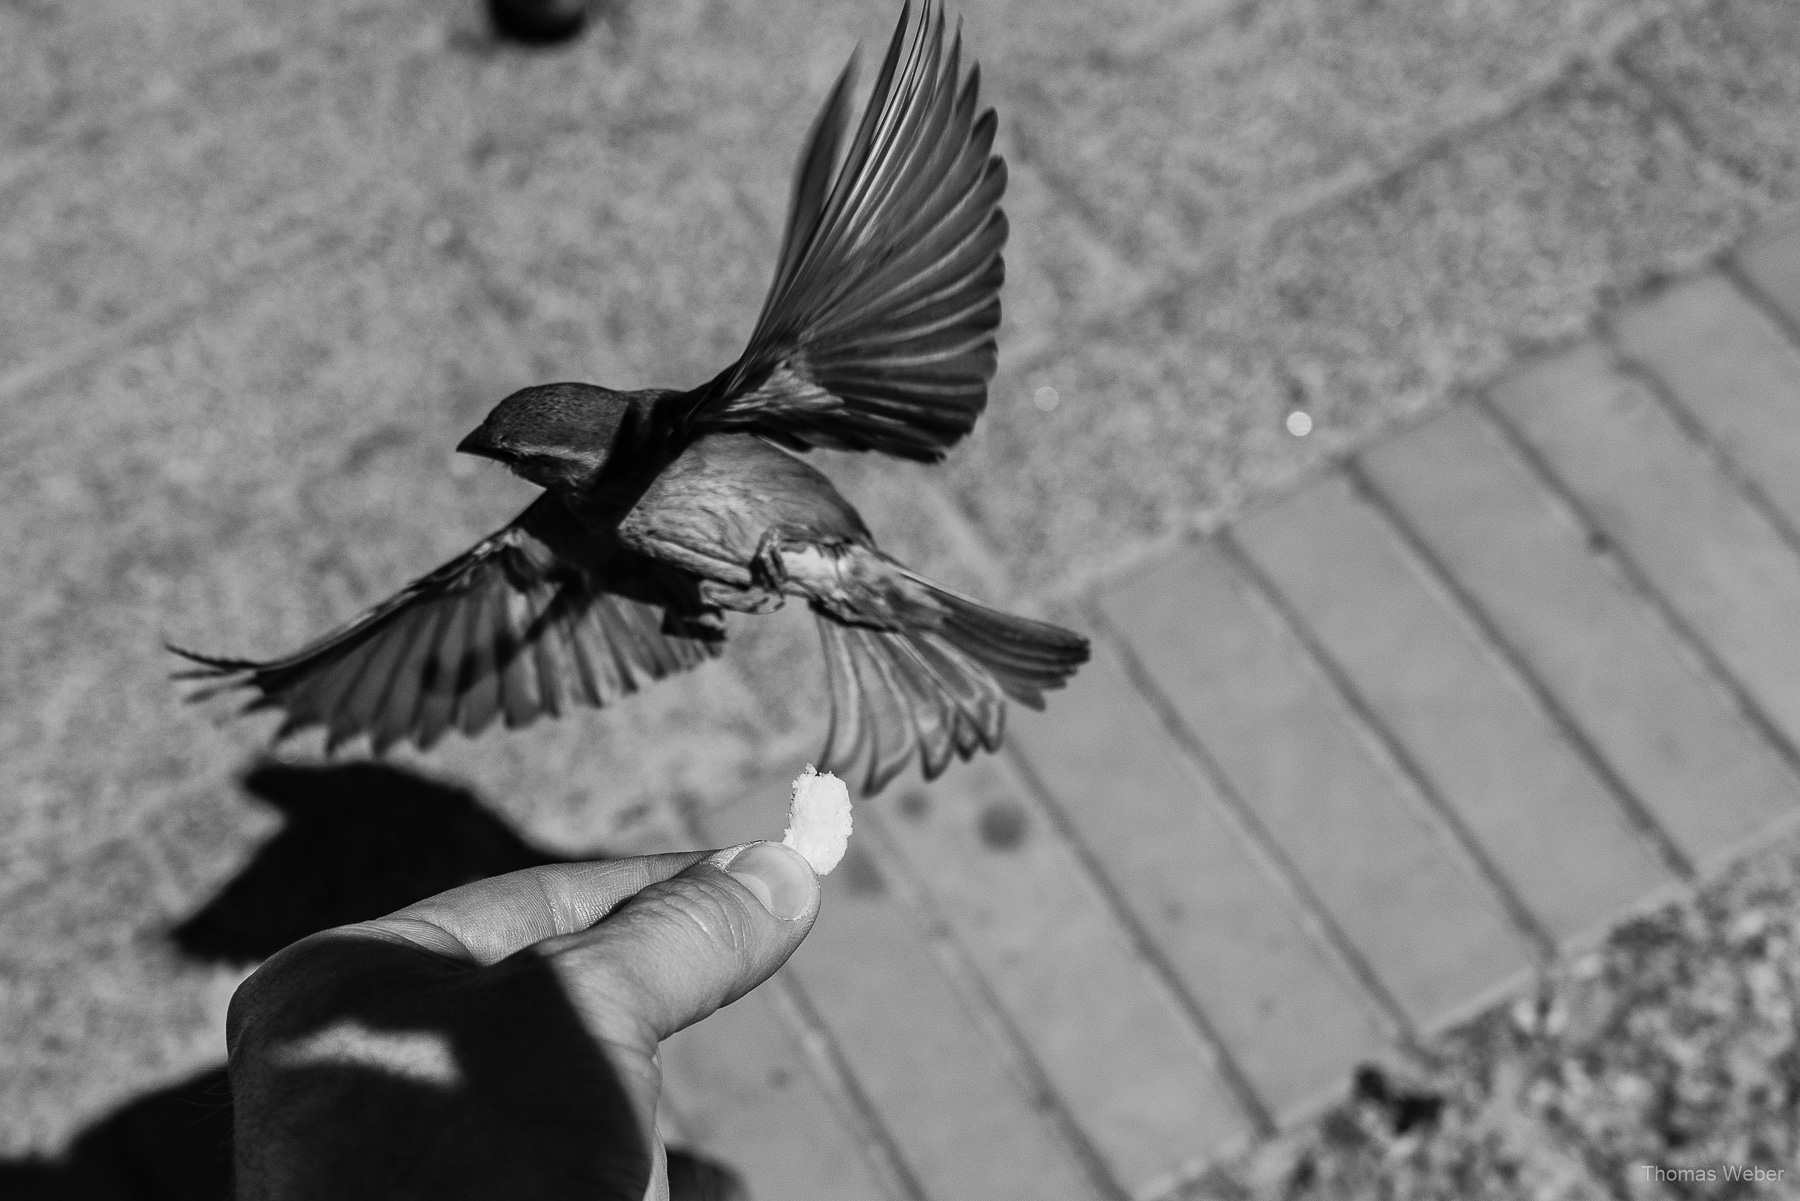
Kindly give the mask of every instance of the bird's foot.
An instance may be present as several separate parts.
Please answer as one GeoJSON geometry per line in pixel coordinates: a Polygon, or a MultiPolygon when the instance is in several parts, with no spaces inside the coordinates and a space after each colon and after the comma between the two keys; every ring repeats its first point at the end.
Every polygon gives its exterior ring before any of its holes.
{"type": "Polygon", "coordinates": [[[760,587],[779,593],[788,581],[788,571],[782,555],[783,532],[778,528],[769,528],[761,537],[749,565],[752,580],[760,587]]]}
{"type": "Polygon", "coordinates": [[[700,580],[699,593],[703,602],[713,607],[754,615],[763,615],[781,608],[786,598],[778,591],[756,586],[740,587],[712,580],[700,580]]]}

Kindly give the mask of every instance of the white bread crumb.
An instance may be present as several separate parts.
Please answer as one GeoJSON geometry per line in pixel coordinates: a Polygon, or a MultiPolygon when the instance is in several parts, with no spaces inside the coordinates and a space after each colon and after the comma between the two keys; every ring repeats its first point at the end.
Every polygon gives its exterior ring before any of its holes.
{"type": "Polygon", "coordinates": [[[845,852],[852,827],[851,804],[846,784],[830,772],[820,773],[809,763],[793,783],[788,826],[782,842],[802,854],[820,877],[837,867],[845,852]]]}

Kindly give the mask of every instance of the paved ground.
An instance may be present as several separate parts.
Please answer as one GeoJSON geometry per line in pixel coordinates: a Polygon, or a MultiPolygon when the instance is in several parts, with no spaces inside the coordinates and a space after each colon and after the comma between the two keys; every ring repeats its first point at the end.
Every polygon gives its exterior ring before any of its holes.
{"type": "MultiPolygon", "coordinates": [[[[762,1196],[1161,1196],[1223,1150],[1309,1113],[1359,1060],[1388,1058],[1778,829],[1795,806],[1800,495],[1792,486],[1800,249],[1778,236],[1800,193],[1800,13],[1785,3],[1185,4],[1090,7],[984,2],[966,12],[1014,177],[1003,367],[984,426],[942,471],[825,457],[887,544],[934,575],[1092,629],[1102,653],[1044,718],[1018,721],[1011,751],[922,790],[903,781],[871,807],[818,930],[779,983],[670,1047],[672,1130],[747,1167],[762,1196]]],[[[797,139],[849,45],[886,36],[887,4],[621,5],[577,47],[535,56],[491,44],[472,5],[117,3],[0,5],[0,495],[4,495],[0,740],[15,777],[0,839],[0,1155],[54,1150],[125,1099],[217,1063],[224,1001],[269,932],[343,909],[318,879],[434,881],[412,840],[451,878],[546,854],[732,838],[777,829],[781,786],[822,732],[810,631],[796,614],[745,626],[732,657],[606,714],[442,750],[419,768],[479,796],[438,795],[447,829],[342,805],[301,839],[308,804],[240,785],[267,731],[175,705],[158,639],[271,652],[338,620],[508,517],[526,490],[448,453],[494,399],[530,379],[696,382],[735,352],[764,285],[797,139]],[[208,902],[227,885],[255,899],[236,926],[208,902]]]]}

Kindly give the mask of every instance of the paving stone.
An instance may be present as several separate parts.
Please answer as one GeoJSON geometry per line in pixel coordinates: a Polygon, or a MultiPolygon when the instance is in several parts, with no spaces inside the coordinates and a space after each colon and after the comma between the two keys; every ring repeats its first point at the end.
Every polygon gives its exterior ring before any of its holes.
{"type": "Polygon", "coordinates": [[[1495,376],[1528,347],[1565,341],[1583,331],[1608,298],[1658,274],[1688,270],[1730,243],[1754,213],[1742,190],[1719,180],[1670,119],[1645,115],[1607,78],[1581,72],[1517,113],[1262,241],[1248,242],[1147,309],[1126,311],[1069,346],[1067,355],[1000,378],[989,415],[950,464],[950,485],[1028,592],[1094,580],[1142,553],[1146,543],[1195,524],[1210,529],[1252,496],[1287,487],[1327,455],[1370,442],[1392,426],[1495,376]],[[1282,421],[1295,407],[1309,412],[1313,432],[1301,439],[1286,433],[1282,421]],[[1032,404],[1039,387],[1055,388],[1059,404],[1048,414],[1032,404]]]}
{"type": "Polygon", "coordinates": [[[6,945],[14,962],[56,962],[111,951],[172,918],[152,854],[134,839],[115,839],[88,850],[85,854],[63,855],[50,877],[9,897],[0,924],[0,945],[6,945]]]}
{"type": "Polygon", "coordinates": [[[1800,226],[1790,222],[1776,227],[1736,253],[1734,258],[1739,269],[1784,318],[1790,329],[1800,327],[1800,226]]]}
{"type": "MultiPolygon", "coordinates": [[[[969,1009],[970,1000],[954,989],[929,950],[915,914],[903,912],[870,852],[854,840],[845,862],[826,880],[822,912],[810,936],[780,973],[802,988],[851,1066],[857,1081],[928,1195],[952,1197],[974,1194],[1001,1198],[1088,1198],[1093,1188],[969,1009]]],[[[704,817],[706,840],[723,845],[773,836],[782,828],[787,797],[774,789],[704,817]]]]}
{"type": "Polygon", "coordinates": [[[1498,664],[1405,554],[1377,512],[1357,499],[1347,478],[1334,473],[1278,505],[1254,512],[1234,528],[1233,536],[1272,582],[1360,697],[1467,829],[1532,916],[1560,947],[1592,946],[1618,912],[1675,881],[1629,825],[1618,803],[1535,708],[1526,692],[1497,671],[1498,664]]]}
{"type": "Polygon", "coordinates": [[[146,845],[159,861],[178,917],[192,916],[222,889],[254,858],[257,851],[284,828],[284,818],[271,807],[247,799],[240,787],[220,788],[178,798],[140,817],[140,829],[131,836],[146,845]]]}
{"type": "Polygon", "coordinates": [[[1295,647],[1278,632],[1270,615],[1258,611],[1215,549],[1197,545],[1103,597],[1101,604],[1182,721],[1212,757],[1414,1024],[1435,1028],[1514,983],[1527,966],[1520,938],[1446,849],[1442,832],[1425,823],[1345,721],[1295,647]]]}
{"type": "MultiPolygon", "coordinates": [[[[0,192],[7,219],[0,257],[14,281],[0,342],[0,373],[176,299],[195,299],[245,269],[281,262],[319,240],[417,236],[480,262],[487,288],[479,304],[517,325],[527,354],[515,377],[593,375],[626,385],[702,383],[740,351],[771,275],[792,169],[809,121],[859,25],[854,11],[821,26],[810,6],[725,8],[692,2],[635,13],[628,27],[598,31],[579,51],[540,56],[496,51],[467,19],[421,5],[360,9],[332,21],[264,13],[230,39],[259,49],[219,53],[147,85],[157,98],[48,144],[0,192]]],[[[1022,222],[1008,298],[1012,326],[1037,332],[1064,305],[1105,295],[1089,285],[1095,251],[1080,226],[1025,172],[1014,189],[1015,218],[1022,222]]]]}
{"type": "Polygon", "coordinates": [[[1777,532],[1713,466],[1642,383],[1617,373],[1602,348],[1587,344],[1523,370],[1492,391],[1494,404],[1583,506],[1603,535],[1622,548],[1789,738],[1800,736],[1800,562],[1777,532]]]}
{"type": "Polygon", "coordinates": [[[1476,6],[1372,5],[1349,10],[1328,0],[1289,0],[1275,4],[1198,6],[1187,33],[1134,47],[1100,45],[1075,69],[1038,71],[1016,83],[1029,99],[1028,156],[1080,197],[1104,230],[1138,263],[1191,265],[1275,210],[1291,210],[1343,178],[1367,175],[1441,132],[1490,113],[1512,94],[1554,74],[1573,48],[1599,42],[1609,26],[1636,15],[1631,4],[1513,0],[1476,6]]]}
{"type": "Polygon", "coordinates": [[[1070,851],[1047,823],[1043,812],[992,757],[955,767],[930,786],[911,773],[858,813],[859,836],[893,843],[933,907],[962,946],[1047,1077],[1048,1082],[1129,1194],[1158,1196],[1224,1146],[1239,1142],[1251,1127],[1207,1061],[1204,1046],[1170,999],[1155,987],[1149,971],[1070,851]]]}
{"type": "Polygon", "coordinates": [[[1792,133],[1800,119],[1800,81],[1791,67],[1800,55],[1800,11],[1782,0],[1723,0],[1719,3],[1680,5],[1680,16],[1655,23],[1626,51],[1625,61],[1633,70],[1652,80],[1663,98],[1676,107],[1706,149],[1744,179],[1771,195],[1789,199],[1800,196],[1800,157],[1792,133]]]}
{"type": "Polygon", "coordinates": [[[1702,872],[1716,870],[1748,848],[1761,831],[1795,813],[1800,791],[1792,772],[1691,662],[1665,625],[1597,563],[1578,524],[1547,494],[1501,437],[1467,406],[1460,406],[1361,457],[1367,476],[1429,548],[1429,552],[1549,690],[1610,766],[1702,872]]]}
{"type": "Polygon", "coordinates": [[[1647,367],[1668,387],[1677,403],[1705,434],[1771,503],[1792,528],[1800,528],[1800,482],[1792,468],[1800,448],[1800,347],[1722,275],[1710,274],[1671,288],[1650,301],[1622,312],[1614,323],[1619,347],[1630,359],[1647,367]]]}
{"type": "Polygon", "coordinates": [[[1147,701],[1133,689],[1113,655],[1104,646],[1044,712],[1013,714],[1007,734],[1189,998],[1198,1006],[1270,1115],[1280,1124],[1294,1120],[1334,1092],[1353,1066],[1389,1053],[1353,984],[1338,973],[1226,819],[1211,785],[1188,765],[1147,701]]]}
{"type": "Polygon", "coordinates": [[[180,86],[178,81],[233,51],[267,47],[265,27],[240,5],[207,4],[202,0],[180,0],[152,6],[102,0],[75,13],[51,4],[19,3],[0,8],[0,139],[16,151],[29,152],[60,141],[81,138],[136,106],[156,104],[180,86]]]}
{"type": "Polygon", "coordinates": [[[13,284],[1,299],[0,372],[13,372],[170,304],[190,303],[243,270],[289,261],[333,227],[332,217],[346,208],[377,224],[382,206],[364,204],[371,182],[366,174],[344,169],[346,130],[322,112],[320,91],[344,79],[322,80],[278,61],[251,60],[211,80],[213,94],[203,100],[173,95],[114,124],[102,122],[80,138],[52,145],[25,161],[0,190],[0,262],[13,284]]]}
{"type": "Polygon", "coordinates": [[[754,1196],[810,1201],[885,1201],[890,1194],[878,1184],[836,1102],[823,1092],[789,1026],[781,1021],[769,992],[757,991],[665,1041],[660,1048],[664,1077],[664,1102],[679,1116],[681,1142],[740,1171],[754,1196]]]}

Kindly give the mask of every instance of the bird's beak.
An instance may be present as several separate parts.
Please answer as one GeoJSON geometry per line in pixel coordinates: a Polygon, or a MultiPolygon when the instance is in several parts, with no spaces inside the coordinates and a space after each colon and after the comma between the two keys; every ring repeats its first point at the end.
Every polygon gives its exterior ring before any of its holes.
{"type": "Polygon", "coordinates": [[[490,439],[485,423],[473,431],[460,442],[456,449],[458,453],[464,453],[504,461],[505,456],[501,449],[490,439]]]}

